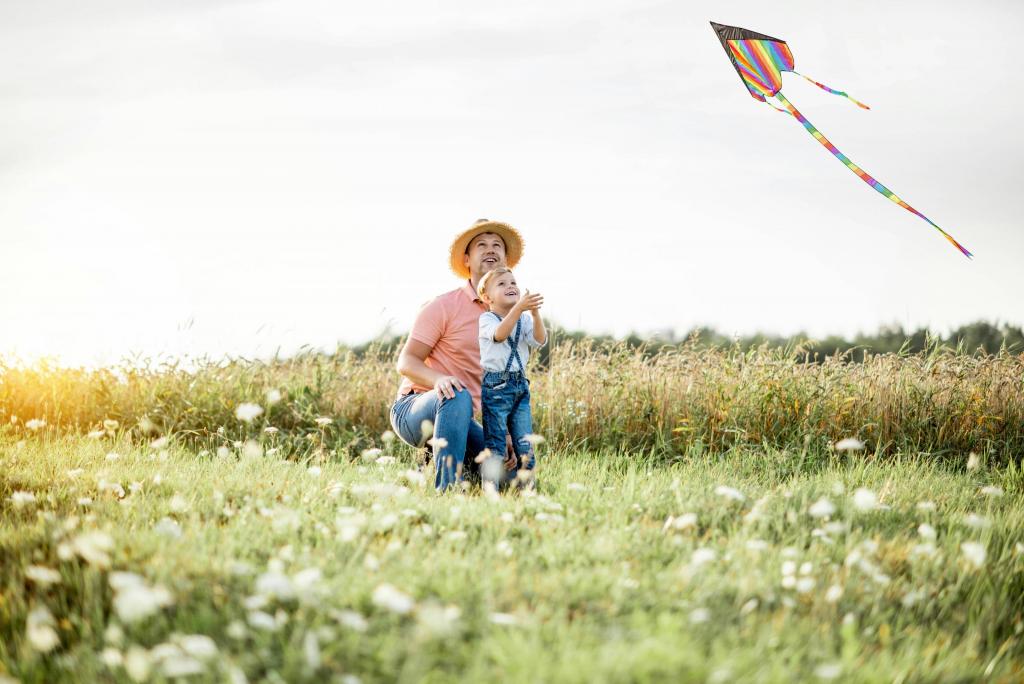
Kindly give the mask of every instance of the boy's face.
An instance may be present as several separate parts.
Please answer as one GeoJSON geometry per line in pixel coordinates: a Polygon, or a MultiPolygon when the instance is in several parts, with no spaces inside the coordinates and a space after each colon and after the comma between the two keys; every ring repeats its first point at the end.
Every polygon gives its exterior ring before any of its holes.
{"type": "Polygon", "coordinates": [[[506,307],[510,307],[516,304],[521,296],[513,273],[512,272],[502,273],[493,278],[486,289],[485,298],[488,304],[506,307]]]}

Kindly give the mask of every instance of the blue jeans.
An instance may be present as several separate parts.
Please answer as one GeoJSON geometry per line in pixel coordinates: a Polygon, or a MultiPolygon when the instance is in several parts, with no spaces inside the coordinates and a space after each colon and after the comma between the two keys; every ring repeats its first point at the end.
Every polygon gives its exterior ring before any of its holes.
{"type": "MultiPolygon", "coordinates": [[[[506,448],[506,433],[511,436],[514,449],[519,461],[518,465],[530,470],[536,466],[530,443],[524,438],[532,432],[532,421],[530,403],[529,381],[522,372],[484,372],[482,386],[483,434],[484,446],[492,452],[493,457],[504,457],[506,448]]],[[[509,479],[514,479],[517,474],[517,469],[503,473],[509,479]]]]}
{"type": "Polygon", "coordinates": [[[483,428],[473,418],[473,401],[469,390],[461,389],[452,400],[439,396],[436,390],[420,393],[408,394],[398,398],[391,408],[390,419],[395,432],[403,441],[413,446],[423,447],[430,435],[423,434],[421,426],[424,420],[429,420],[434,426],[433,435],[444,440],[446,444],[433,450],[435,466],[435,488],[444,491],[462,479],[463,469],[476,472],[480,469],[474,458],[483,450],[483,428]]]}

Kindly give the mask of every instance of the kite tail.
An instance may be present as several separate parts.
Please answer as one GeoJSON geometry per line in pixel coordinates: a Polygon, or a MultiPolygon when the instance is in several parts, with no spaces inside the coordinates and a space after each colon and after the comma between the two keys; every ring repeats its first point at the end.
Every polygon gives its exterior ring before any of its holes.
{"type": "Polygon", "coordinates": [[[905,209],[921,218],[935,228],[953,245],[969,258],[974,256],[950,235],[927,217],[905,202],[855,164],[826,138],[778,91],[775,96],[790,114],[800,122],[810,134],[862,180],[878,192],[905,209]]]}
{"type": "Polygon", "coordinates": [[[794,71],[791,72],[798,75],[822,89],[832,94],[845,97],[862,109],[870,110],[870,107],[865,104],[860,102],[847,94],[845,92],[833,89],[821,83],[814,80],[807,76],[794,71]]]}

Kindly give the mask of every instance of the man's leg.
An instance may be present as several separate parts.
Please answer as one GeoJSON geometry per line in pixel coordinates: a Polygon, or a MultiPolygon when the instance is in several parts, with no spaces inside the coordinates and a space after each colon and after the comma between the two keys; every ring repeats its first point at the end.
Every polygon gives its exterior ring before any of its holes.
{"type": "Polygon", "coordinates": [[[460,479],[463,466],[470,470],[477,470],[477,465],[472,457],[468,464],[464,463],[467,452],[474,457],[483,447],[482,427],[472,419],[472,398],[468,390],[457,391],[453,399],[440,398],[436,391],[432,391],[399,398],[392,409],[392,424],[397,434],[407,443],[414,446],[423,446],[430,435],[423,434],[422,427],[424,419],[433,423],[433,436],[439,440],[433,449],[435,465],[435,486],[443,491],[460,479]]]}

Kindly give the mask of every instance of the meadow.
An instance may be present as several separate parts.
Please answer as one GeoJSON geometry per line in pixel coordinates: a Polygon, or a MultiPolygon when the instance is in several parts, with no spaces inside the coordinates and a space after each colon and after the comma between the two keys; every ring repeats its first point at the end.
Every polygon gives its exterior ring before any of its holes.
{"type": "Polygon", "coordinates": [[[556,346],[547,365],[533,372],[540,490],[491,496],[476,489],[437,496],[416,452],[389,434],[386,411],[396,385],[392,356],[382,350],[261,362],[248,360],[77,370],[48,365],[0,368],[0,681],[340,681],[738,681],[1021,681],[1024,657],[1024,355],[967,355],[944,350],[803,363],[798,349],[677,349],[652,355],[617,346],[556,346]]]}

